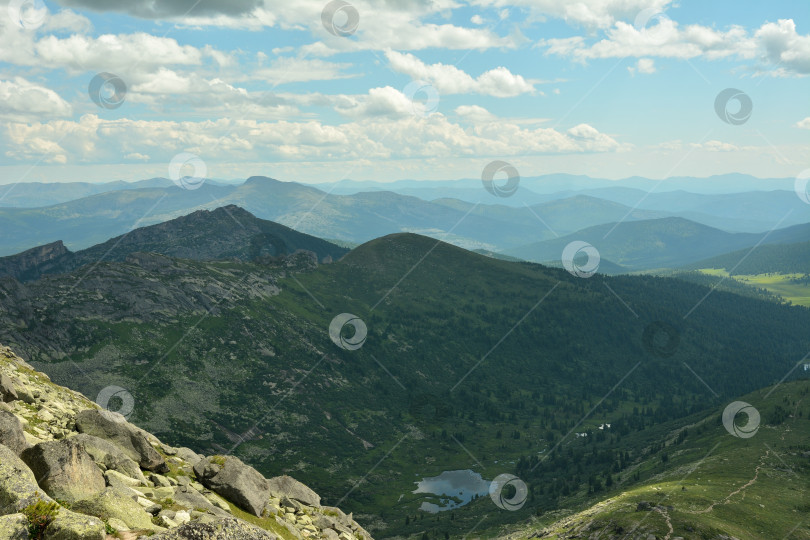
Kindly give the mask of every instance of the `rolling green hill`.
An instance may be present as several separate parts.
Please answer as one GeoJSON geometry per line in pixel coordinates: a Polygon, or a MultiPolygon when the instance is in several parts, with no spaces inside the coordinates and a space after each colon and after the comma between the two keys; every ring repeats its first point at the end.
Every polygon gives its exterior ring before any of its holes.
{"type": "Polygon", "coordinates": [[[102,262],[91,271],[46,276],[24,285],[10,278],[0,278],[0,342],[8,343],[57,382],[67,382],[92,397],[110,383],[127,389],[137,402],[132,419],[174,444],[186,444],[210,453],[234,453],[267,474],[292,472],[332,502],[348,508],[376,537],[417,534],[428,529],[461,537],[478,522],[482,531],[566,507],[566,496],[588,490],[589,478],[602,473],[620,447],[635,460],[662,424],[692,415],[784,377],[809,348],[809,311],[717,291],[704,299],[709,289],[677,280],[643,276],[576,278],[562,270],[489,258],[419,235],[397,234],[366,243],[332,264],[315,266],[310,258],[295,255],[252,262],[194,260],[135,252],[122,261],[102,262]],[[530,476],[527,504],[515,513],[469,504],[433,516],[418,509],[436,498],[414,492],[418,479],[469,468],[488,481],[503,473],[519,474],[521,461],[556,449],[565,449],[553,468],[539,468],[530,476]],[[345,350],[329,339],[329,323],[340,313],[352,313],[364,321],[369,333],[361,349],[345,350]],[[606,421],[616,427],[609,437],[594,436],[580,461],[566,452],[579,432],[594,432],[606,421]]]}
{"type": "Polygon", "coordinates": [[[598,249],[601,256],[631,270],[644,270],[682,267],[736,249],[750,248],[765,238],[763,245],[795,242],[810,235],[810,225],[797,225],[777,230],[767,234],[739,233],[730,233],[680,218],[658,219],[605,224],[587,228],[557,239],[542,241],[518,248],[505,250],[506,254],[537,262],[559,260],[565,246],[576,240],[586,241],[598,249]]]}
{"type": "Polygon", "coordinates": [[[696,262],[688,266],[692,269],[711,268],[725,269],[732,275],[778,273],[782,274],[795,273],[810,273],[810,241],[797,243],[770,245],[763,245],[754,250],[739,250],[696,262]]]}

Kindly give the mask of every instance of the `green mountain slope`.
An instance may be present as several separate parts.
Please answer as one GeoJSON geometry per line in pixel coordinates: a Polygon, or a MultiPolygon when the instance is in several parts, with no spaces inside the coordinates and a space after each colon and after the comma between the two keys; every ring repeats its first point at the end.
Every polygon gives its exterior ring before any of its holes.
{"type": "Polygon", "coordinates": [[[733,275],[743,275],[762,274],[775,272],[784,274],[791,273],[810,273],[810,241],[797,243],[773,245],[763,245],[754,250],[741,250],[702,260],[692,264],[688,267],[693,269],[710,268],[725,269],[733,275]]]}
{"type": "MultiPolygon", "coordinates": [[[[659,442],[648,447],[626,472],[617,475],[615,464],[599,476],[601,497],[589,494],[583,510],[549,512],[516,529],[506,528],[490,534],[513,539],[539,537],[546,539],[625,538],[737,538],[743,540],[810,539],[810,467],[808,461],[810,454],[810,379],[763,389],[742,397],[741,401],[752,406],[760,418],[757,429],[750,438],[739,438],[725,428],[719,410],[707,416],[698,415],[663,426],[659,442]],[[604,483],[609,476],[612,486],[605,488],[604,483]]],[[[749,420],[742,412],[737,418],[737,425],[744,426],[749,420]]]]}
{"type": "Polygon", "coordinates": [[[50,275],[25,285],[8,278],[0,279],[0,342],[8,343],[58,382],[68,382],[91,397],[111,383],[127,389],[137,400],[132,419],[173,444],[194,444],[218,453],[233,452],[269,476],[290,472],[320,492],[328,504],[341,503],[376,537],[417,534],[429,529],[461,537],[478,522],[482,531],[562,507],[562,474],[568,490],[580,491],[620,447],[637,455],[653,429],[783,378],[810,347],[809,311],[718,292],[704,299],[708,289],[676,280],[641,276],[575,278],[562,270],[489,258],[419,235],[398,233],[362,245],[333,264],[315,266],[311,258],[292,256],[259,262],[199,261],[136,253],[121,262],[101,262],[91,272],[50,275]],[[566,453],[531,479],[526,506],[515,512],[500,511],[480,500],[431,517],[418,509],[437,498],[415,492],[415,481],[451,470],[471,469],[488,481],[503,473],[518,474],[520,459],[567,447],[576,432],[594,431],[605,421],[616,426],[610,437],[596,437],[578,462],[566,453]],[[345,350],[329,339],[329,325],[340,313],[352,313],[364,321],[369,333],[361,349],[345,350]]]}
{"type": "Polygon", "coordinates": [[[565,246],[576,240],[586,241],[597,248],[601,256],[632,270],[681,267],[732,250],[754,246],[764,238],[763,245],[793,242],[810,236],[810,225],[799,225],[777,230],[767,234],[730,233],[680,218],[664,218],[652,220],[632,221],[594,226],[560,238],[544,241],[505,251],[506,254],[538,262],[559,260],[565,246]]]}

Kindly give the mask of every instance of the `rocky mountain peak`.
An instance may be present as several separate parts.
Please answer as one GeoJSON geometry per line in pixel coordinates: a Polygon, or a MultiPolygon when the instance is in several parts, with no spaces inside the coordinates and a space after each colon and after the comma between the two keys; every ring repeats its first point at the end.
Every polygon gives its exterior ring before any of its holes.
{"type": "Polygon", "coordinates": [[[184,539],[283,540],[371,540],[369,533],[338,508],[323,506],[317,493],[289,476],[268,478],[234,456],[203,456],[188,448],[175,448],[129,422],[121,414],[104,409],[81,394],[55,384],[5,347],[0,348],[0,539],[88,540],[127,539],[179,540],[184,539]]]}

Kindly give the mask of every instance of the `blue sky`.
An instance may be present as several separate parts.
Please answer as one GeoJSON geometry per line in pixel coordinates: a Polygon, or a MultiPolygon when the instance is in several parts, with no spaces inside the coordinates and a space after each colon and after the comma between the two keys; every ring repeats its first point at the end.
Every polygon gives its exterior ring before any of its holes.
{"type": "MultiPolygon", "coordinates": [[[[385,1],[348,2],[255,0],[132,0],[124,3],[107,0],[4,1],[0,14],[0,182],[137,179],[168,175],[169,164],[179,156],[197,155],[209,177],[233,179],[259,174],[300,181],[447,179],[479,176],[484,165],[494,159],[509,161],[525,176],[562,172],[610,178],[696,176],[740,172],[762,177],[793,177],[810,167],[810,5],[806,2],[673,2],[666,0],[553,0],[385,1]],[[715,110],[715,97],[726,88],[737,88],[753,103],[750,117],[737,124],[724,122],[715,110]],[[109,83],[95,103],[87,90],[98,73],[110,73],[127,87],[116,103],[104,101],[109,83]],[[340,32],[348,14],[357,18],[356,28],[340,32]],[[330,32],[323,22],[324,12],[336,12],[330,32]]],[[[733,115],[740,104],[733,99],[726,110],[733,115]]]]}

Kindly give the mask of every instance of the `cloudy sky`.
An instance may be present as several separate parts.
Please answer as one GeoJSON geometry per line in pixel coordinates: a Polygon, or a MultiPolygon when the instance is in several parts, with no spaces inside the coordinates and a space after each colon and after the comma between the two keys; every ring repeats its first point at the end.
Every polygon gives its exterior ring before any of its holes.
{"type": "Polygon", "coordinates": [[[793,177],[810,166],[810,5],[806,0],[765,2],[637,0],[359,0],[326,2],[322,0],[0,0],[0,182],[136,179],[169,175],[169,165],[196,155],[210,178],[235,179],[257,174],[304,181],[480,178],[482,166],[494,159],[509,161],[525,176],[563,172],[611,178],[639,175],[656,178],[741,172],[763,177],[793,177]]]}

